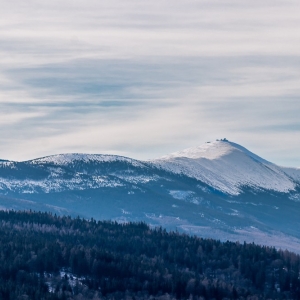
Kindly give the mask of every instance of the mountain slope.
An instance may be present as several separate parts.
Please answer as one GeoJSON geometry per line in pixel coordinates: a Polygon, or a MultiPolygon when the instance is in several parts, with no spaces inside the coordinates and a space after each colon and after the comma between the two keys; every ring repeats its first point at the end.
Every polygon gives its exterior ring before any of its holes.
{"type": "Polygon", "coordinates": [[[142,170],[139,180],[152,180],[151,175],[147,177],[147,170],[148,166],[144,163],[136,160],[124,157],[112,155],[67,154],[61,154],[32,160],[23,162],[4,162],[0,163],[0,191],[15,192],[24,194],[29,193],[41,193],[60,192],[68,190],[81,190],[98,188],[123,186],[127,181],[134,180],[134,176],[129,176],[133,172],[138,177],[138,170],[142,170]]]}
{"type": "Polygon", "coordinates": [[[183,174],[187,176],[195,178],[225,193],[233,195],[237,195],[241,193],[244,187],[250,187],[256,189],[264,189],[287,193],[295,190],[296,185],[295,180],[300,180],[300,175],[298,178],[294,173],[297,171],[290,169],[283,169],[263,159],[239,145],[225,140],[210,143],[197,147],[186,149],[182,151],[173,153],[169,155],[153,161],[153,164],[163,169],[179,174],[183,174]]]}

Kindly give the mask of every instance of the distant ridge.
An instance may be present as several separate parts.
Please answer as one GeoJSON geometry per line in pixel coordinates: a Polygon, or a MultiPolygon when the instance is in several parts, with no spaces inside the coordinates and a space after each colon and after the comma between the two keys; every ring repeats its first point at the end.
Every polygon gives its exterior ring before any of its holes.
{"type": "MultiPolygon", "coordinates": [[[[257,190],[267,190],[285,193],[295,190],[300,183],[300,168],[290,168],[278,166],[264,159],[238,144],[224,139],[208,142],[202,145],[185,149],[181,151],[175,152],[157,159],[146,161],[142,161],[127,157],[115,155],[101,154],[67,153],[48,156],[21,162],[27,165],[44,165],[71,166],[83,164],[95,165],[106,163],[126,163],[136,167],[145,168],[153,167],[176,174],[182,174],[186,176],[200,181],[223,193],[231,195],[237,195],[241,193],[245,187],[257,190]]],[[[6,162],[13,166],[16,162],[5,160],[0,160],[2,163],[6,162]]]]}
{"type": "Polygon", "coordinates": [[[64,154],[60,154],[43,157],[27,161],[25,161],[26,163],[37,164],[48,164],[63,165],[67,165],[76,162],[88,163],[103,162],[110,162],[121,161],[139,164],[139,161],[127,157],[115,155],[103,154],[94,154],[74,153],[68,153],[64,154]]]}

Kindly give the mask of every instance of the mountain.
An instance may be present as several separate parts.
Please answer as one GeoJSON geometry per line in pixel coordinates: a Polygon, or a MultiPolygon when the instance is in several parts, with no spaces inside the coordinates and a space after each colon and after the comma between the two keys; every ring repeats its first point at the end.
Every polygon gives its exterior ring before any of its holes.
{"type": "Polygon", "coordinates": [[[261,189],[287,193],[295,190],[300,181],[300,169],[294,169],[282,168],[263,159],[239,145],[225,140],[210,143],[197,147],[186,149],[182,151],[173,153],[155,161],[155,164],[162,168],[178,174],[183,174],[187,176],[195,178],[225,193],[233,195],[237,195],[241,193],[245,187],[262,190],[261,189]]]}
{"type": "Polygon", "coordinates": [[[270,245],[288,249],[300,253],[300,217],[300,169],[280,167],[263,159],[239,145],[225,140],[220,140],[178,152],[150,161],[141,161],[116,155],[84,154],[64,154],[45,157],[22,162],[0,160],[0,208],[20,210],[29,209],[97,219],[111,219],[119,222],[138,221],[145,221],[152,226],[160,226],[196,235],[224,240],[238,240],[270,245]]]}

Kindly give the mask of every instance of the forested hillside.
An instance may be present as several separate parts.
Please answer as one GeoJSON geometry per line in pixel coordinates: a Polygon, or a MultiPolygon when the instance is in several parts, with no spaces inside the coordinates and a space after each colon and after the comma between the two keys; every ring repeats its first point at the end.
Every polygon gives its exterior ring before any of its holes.
{"type": "Polygon", "coordinates": [[[213,240],[199,238],[159,229],[150,229],[145,223],[131,223],[123,224],[67,217],[60,217],[47,213],[0,211],[0,299],[189,299],[300,299],[300,257],[287,251],[283,252],[267,247],[229,242],[223,243],[213,240]]]}

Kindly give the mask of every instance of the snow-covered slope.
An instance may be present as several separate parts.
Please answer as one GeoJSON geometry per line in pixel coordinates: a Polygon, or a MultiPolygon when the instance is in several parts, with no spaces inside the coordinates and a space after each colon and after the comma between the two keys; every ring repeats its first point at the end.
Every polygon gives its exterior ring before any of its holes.
{"type": "Polygon", "coordinates": [[[295,189],[296,185],[296,181],[300,181],[300,175],[297,169],[286,168],[282,168],[263,159],[241,146],[232,142],[225,140],[220,140],[213,142],[204,144],[204,145],[183,150],[152,161],[156,166],[169,171],[195,178],[202,181],[218,190],[231,195],[237,195],[242,192],[243,187],[250,187],[256,189],[263,189],[286,193],[295,189]]]}
{"type": "Polygon", "coordinates": [[[62,154],[44,157],[23,162],[4,161],[0,161],[0,194],[15,193],[24,194],[51,193],[67,191],[81,191],[89,189],[124,187],[128,183],[134,183],[147,182],[157,180],[158,176],[148,171],[149,167],[146,163],[126,157],[113,155],[89,154],[83,154],[73,153],[71,154],[62,154]]]}
{"type": "Polygon", "coordinates": [[[282,170],[290,177],[297,182],[300,182],[300,168],[295,168],[285,167],[281,167],[282,170]]]}
{"type": "Polygon", "coordinates": [[[73,164],[78,162],[82,163],[86,163],[117,162],[117,161],[122,162],[127,162],[135,166],[141,167],[143,164],[136,160],[129,158],[121,156],[114,155],[96,154],[91,154],[71,153],[61,154],[43,157],[28,161],[25,163],[38,164],[47,164],[63,166],[73,164]]]}

